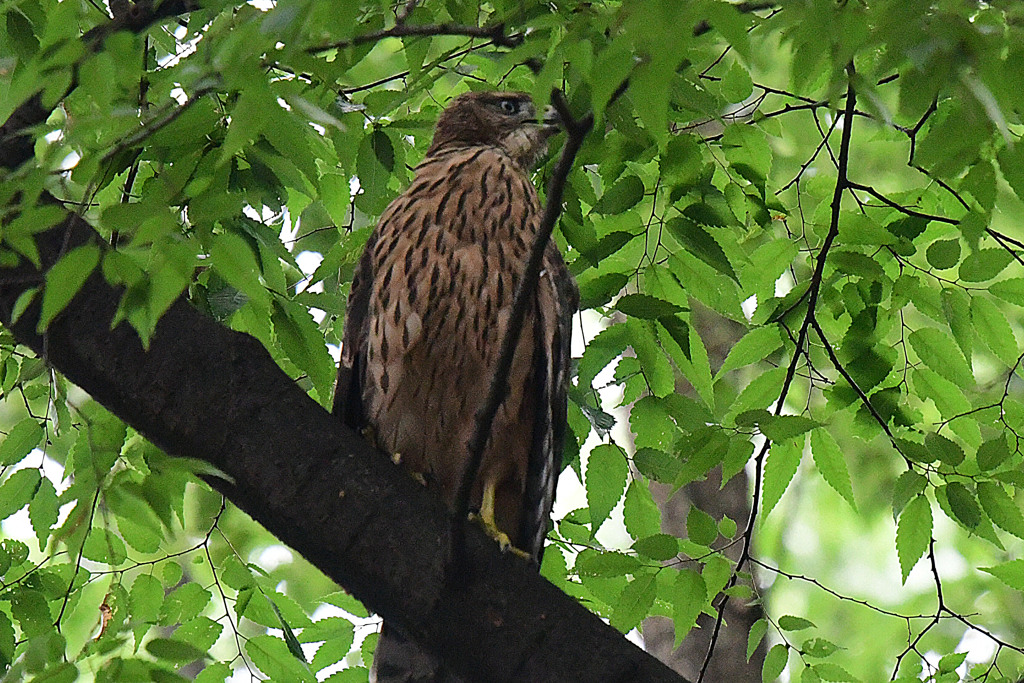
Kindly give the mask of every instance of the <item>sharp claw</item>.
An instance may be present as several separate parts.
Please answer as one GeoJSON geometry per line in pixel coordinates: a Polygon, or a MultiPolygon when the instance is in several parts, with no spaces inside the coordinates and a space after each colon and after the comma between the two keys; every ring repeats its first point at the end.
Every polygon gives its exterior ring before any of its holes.
{"type": "Polygon", "coordinates": [[[512,553],[524,559],[529,560],[533,559],[528,553],[513,545],[508,535],[500,530],[495,525],[480,514],[472,513],[469,517],[478,524],[488,536],[498,543],[503,553],[512,553]]]}

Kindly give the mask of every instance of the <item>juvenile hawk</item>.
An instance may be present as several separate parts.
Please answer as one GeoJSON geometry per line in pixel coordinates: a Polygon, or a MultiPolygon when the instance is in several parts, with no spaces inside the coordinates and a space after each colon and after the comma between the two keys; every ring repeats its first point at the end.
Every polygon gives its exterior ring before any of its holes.
{"type": "MultiPolygon", "coordinates": [[[[369,427],[381,450],[397,455],[452,507],[468,456],[467,445],[475,426],[475,413],[486,395],[513,301],[543,210],[528,173],[545,149],[554,127],[540,122],[528,94],[479,91],[459,96],[442,112],[430,147],[409,188],[386,208],[360,259],[350,290],[334,409],[353,428],[369,427]]],[[[508,382],[509,394],[497,412],[474,489],[473,504],[484,518],[539,563],[559,469],[565,425],[571,318],[578,305],[578,290],[556,246],[548,244],[538,288],[530,302],[508,382]]],[[[373,678],[380,683],[460,680],[444,672],[442,664],[385,626],[375,657],[373,678]]]]}

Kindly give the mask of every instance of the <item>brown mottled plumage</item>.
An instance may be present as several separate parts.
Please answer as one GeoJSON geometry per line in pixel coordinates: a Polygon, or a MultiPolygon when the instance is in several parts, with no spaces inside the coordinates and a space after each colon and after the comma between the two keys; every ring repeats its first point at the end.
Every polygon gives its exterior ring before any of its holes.
{"type": "MultiPolygon", "coordinates": [[[[528,94],[484,92],[464,94],[451,102],[438,121],[433,141],[409,188],[388,207],[367,244],[351,286],[334,410],[353,428],[371,427],[380,449],[400,455],[402,464],[425,479],[451,507],[468,457],[467,444],[475,425],[475,414],[487,392],[516,289],[543,211],[527,172],[545,150],[552,127],[539,122],[528,94]]],[[[555,245],[549,244],[535,296],[529,306],[509,379],[510,392],[496,415],[474,490],[474,505],[487,511],[493,502],[493,522],[517,546],[539,562],[559,468],[565,424],[571,317],[578,305],[578,291],[555,245]]],[[[442,664],[387,627],[378,645],[373,674],[378,683],[459,681],[442,664]]]]}

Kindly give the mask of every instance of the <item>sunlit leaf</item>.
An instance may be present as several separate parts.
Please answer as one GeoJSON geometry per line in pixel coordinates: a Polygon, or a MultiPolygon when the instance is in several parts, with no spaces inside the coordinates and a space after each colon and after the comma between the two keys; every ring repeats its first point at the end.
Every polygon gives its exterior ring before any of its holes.
{"type": "Polygon", "coordinates": [[[931,539],[932,523],[931,507],[925,495],[917,495],[903,509],[899,517],[896,536],[896,547],[902,573],[902,578],[905,583],[911,569],[915,566],[927,549],[931,539]]]}

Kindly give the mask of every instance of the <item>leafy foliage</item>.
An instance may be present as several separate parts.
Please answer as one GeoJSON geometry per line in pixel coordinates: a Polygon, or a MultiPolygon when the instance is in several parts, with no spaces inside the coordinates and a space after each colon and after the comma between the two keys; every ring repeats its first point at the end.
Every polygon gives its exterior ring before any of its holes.
{"type": "MultiPolygon", "coordinates": [[[[566,478],[582,481],[586,493],[556,522],[544,575],[626,632],[654,614],[672,618],[680,641],[703,613],[721,619],[725,601],[764,601],[769,616],[750,629],[747,652],[714,655],[747,659],[769,638],[762,675],[833,681],[862,680],[1014,680],[1024,654],[1021,476],[1024,239],[1014,218],[1024,210],[1024,96],[1017,83],[1024,60],[1024,16],[1016,3],[877,2],[729,3],[724,1],[619,3],[428,0],[405,3],[280,1],[236,6],[215,2],[145,31],[111,33],[96,45],[81,36],[110,18],[95,2],[23,0],[0,9],[0,108],[5,118],[40,88],[46,105],[64,102],[36,134],[34,160],[3,177],[2,263],[39,262],[32,237],[76,210],[97,228],[98,243],[70,250],[16,309],[39,299],[45,329],[92,275],[124,289],[119,314],[148,343],[160,317],[181,294],[226,325],[252,335],[324,406],[328,406],[348,284],[371,225],[412,176],[443,102],[469,88],[529,90],[540,103],[558,86],[576,111],[593,110],[598,122],[569,178],[558,239],[579,282],[587,315],[572,396],[566,478]],[[663,529],[651,482],[677,489],[720,470],[723,483],[747,468],[756,492],[749,521],[693,507],[683,529],[663,529]],[[720,331],[742,329],[721,353],[720,331]],[[44,188],[64,205],[36,202],[44,188]]],[[[70,681],[88,670],[98,680],[226,680],[234,667],[277,680],[364,680],[374,641],[365,610],[296,557],[275,563],[273,539],[211,493],[182,461],[169,458],[95,404],[3,333],[0,337],[0,519],[0,674],[70,681]]]]}

